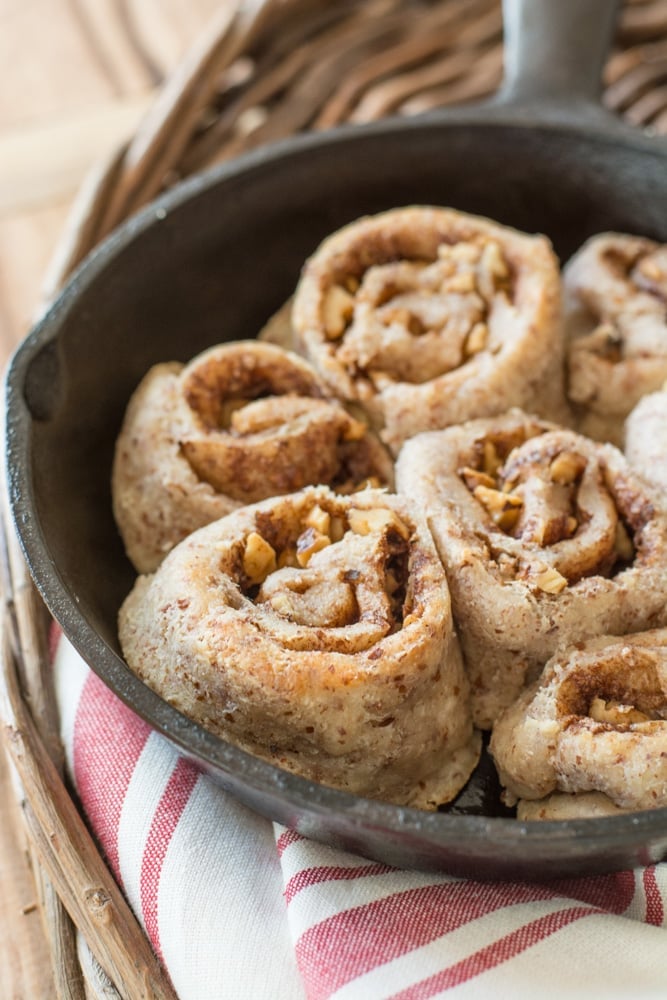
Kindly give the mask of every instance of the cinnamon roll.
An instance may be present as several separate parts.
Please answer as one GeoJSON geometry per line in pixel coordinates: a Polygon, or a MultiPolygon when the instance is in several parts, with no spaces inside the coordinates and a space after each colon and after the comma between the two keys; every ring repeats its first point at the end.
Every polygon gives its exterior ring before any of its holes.
{"type": "Polygon", "coordinates": [[[667,629],[659,629],[629,636],[596,638],[553,656],[539,682],[524,692],[497,720],[491,739],[490,747],[508,800],[520,800],[520,817],[548,819],[605,814],[667,806],[667,629]]]}
{"type": "Polygon", "coordinates": [[[185,365],[170,363],[156,365],[145,376],[129,403],[116,448],[112,478],[114,513],[130,559],[140,572],[150,572],[157,567],[166,553],[188,533],[244,504],[323,482],[345,493],[370,480],[375,485],[392,484],[392,462],[380,441],[365,423],[351,416],[338,401],[330,399],[325,385],[306,361],[273,345],[246,340],[212,348],[185,365]]]}
{"type": "Polygon", "coordinates": [[[553,419],[563,419],[565,408],[562,374],[563,343],[560,321],[560,281],[557,261],[546,237],[527,235],[485,219],[444,208],[410,207],[387,212],[352,223],[326,239],[305,266],[294,298],[293,323],[298,349],[308,357],[339,398],[360,403],[393,451],[415,433],[459,423],[469,418],[499,413],[516,404],[553,419]]]}
{"type": "Polygon", "coordinates": [[[632,410],[625,423],[625,453],[630,465],[657,489],[662,506],[667,507],[667,390],[646,395],[632,410]]]}
{"type": "Polygon", "coordinates": [[[185,714],[227,740],[288,770],[357,794],[430,809],[452,799],[465,784],[479,757],[479,735],[473,732],[466,679],[453,627],[446,579],[429,532],[417,508],[407,500],[370,489],[345,498],[319,486],[243,508],[193,533],[172,551],[153,576],[141,576],[120,611],[119,636],[127,663],[144,681],[185,714]]]}
{"type": "Polygon", "coordinates": [[[653,491],[631,469],[619,451],[515,410],[496,418],[473,421],[456,428],[420,435],[405,444],[396,465],[397,488],[425,505],[436,543],[447,571],[456,622],[472,687],[475,724],[489,729],[500,711],[512,702],[559,646],[602,634],[625,634],[667,623],[667,517],[658,508],[653,491]]]}
{"type": "Polygon", "coordinates": [[[579,430],[593,437],[621,445],[624,419],[643,395],[660,388],[667,378],[667,247],[648,239],[615,233],[603,233],[588,240],[564,269],[565,310],[568,339],[568,393],[577,415],[579,430]]]}

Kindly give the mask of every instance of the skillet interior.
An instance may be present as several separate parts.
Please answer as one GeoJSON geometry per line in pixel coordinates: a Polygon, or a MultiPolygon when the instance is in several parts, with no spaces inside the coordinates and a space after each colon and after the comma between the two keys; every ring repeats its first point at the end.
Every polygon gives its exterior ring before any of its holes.
{"type": "Polygon", "coordinates": [[[251,806],[306,833],[392,863],[491,877],[532,877],[606,870],[655,859],[667,851],[667,809],[626,818],[523,825],[511,820],[424,814],[352,798],[287,775],[224,744],[180,716],[132,676],[119,657],[115,613],[135,579],[112,520],[109,480],[113,445],[129,395],[148,367],[159,360],[186,360],[212,343],[252,336],[295,287],[301,264],[325,234],[364,213],[411,203],[441,204],[488,216],[521,229],[548,233],[563,261],[592,233],[608,229],[640,233],[667,241],[667,159],[656,145],[599,131],[502,124],[488,113],[486,119],[385,123],[371,130],[341,133],[323,142],[315,136],[255,155],[184,185],[123,227],[80,270],[48,316],[17,353],[8,376],[8,449],[10,498],[30,566],[49,607],[88,662],[137,711],[186,749],[251,806]]]}

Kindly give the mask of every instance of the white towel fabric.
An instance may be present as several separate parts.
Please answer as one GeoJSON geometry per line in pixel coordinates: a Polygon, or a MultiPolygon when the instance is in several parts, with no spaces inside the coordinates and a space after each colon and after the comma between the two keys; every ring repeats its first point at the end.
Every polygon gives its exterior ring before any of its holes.
{"type": "Polygon", "coordinates": [[[510,997],[514,1000],[588,1000],[592,998],[663,998],[667,994],[665,901],[667,892],[667,863],[634,871],[544,884],[478,882],[446,876],[401,871],[315,843],[253,814],[182,758],[176,749],[121,703],[89,669],[64,638],[59,640],[54,661],[63,737],[70,774],[87,817],[114,874],[169,973],[180,1000],[418,1000],[448,995],[454,1000],[510,997]]]}

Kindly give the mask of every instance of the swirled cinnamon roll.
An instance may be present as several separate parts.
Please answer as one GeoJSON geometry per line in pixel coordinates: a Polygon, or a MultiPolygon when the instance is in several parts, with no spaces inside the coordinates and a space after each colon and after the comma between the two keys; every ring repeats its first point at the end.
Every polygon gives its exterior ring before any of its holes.
{"type": "Polygon", "coordinates": [[[367,796],[430,809],[455,797],[477,763],[480,742],[472,727],[467,684],[453,627],[445,574],[420,511],[407,500],[369,489],[345,498],[320,486],[243,508],[192,534],[171,552],[153,576],[140,577],[119,614],[120,643],[131,669],[182,712],[225,739],[280,766],[320,782],[367,796]]]}
{"type": "Polygon", "coordinates": [[[146,375],[130,401],[116,448],[112,480],[114,511],[129,557],[139,572],[152,572],[171,548],[193,530],[230,512],[240,505],[300,489],[306,485],[324,483],[346,493],[370,480],[379,486],[392,483],[392,463],[382,444],[364,423],[348,414],[339,402],[328,397],[328,389],[306,361],[271,344],[243,341],[215,347],[194,358],[187,366],[176,363],[158,364],[146,375]]]}
{"type": "Polygon", "coordinates": [[[652,489],[632,471],[619,450],[515,411],[500,417],[470,422],[459,427],[420,435],[405,444],[397,462],[397,488],[426,505],[429,521],[448,575],[455,619],[472,685],[474,719],[479,727],[490,728],[500,711],[511,703],[560,645],[602,634],[627,634],[667,622],[667,517],[657,507],[652,489]]]}
{"type": "Polygon", "coordinates": [[[629,636],[596,638],[553,656],[542,677],[499,717],[489,745],[509,800],[520,800],[520,817],[548,819],[602,814],[667,806],[667,630],[659,629],[629,636]]]}
{"type": "Polygon", "coordinates": [[[625,422],[625,454],[631,466],[656,488],[663,506],[667,507],[667,391],[648,394],[636,405],[625,422]]]}
{"type": "Polygon", "coordinates": [[[603,233],[589,239],[564,268],[565,310],[568,339],[568,395],[576,410],[579,429],[594,438],[621,445],[624,419],[643,395],[660,388],[667,378],[667,247],[644,238],[614,233],[603,233]]]}
{"type": "Polygon", "coordinates": [[[562,374],[563,345],[560,318],[560,280],[557,262],[547,238],[527,235],[482,218],[443,208],[412,207],[394,210],[354,222],[327,238],[306,264],[294,299],[293,322],[297,343],[338,397],[362,404],[394,452],[409,437],[421,431],[445,427],[470,418],[498,413],[516,404],[552,419],[562,419],[565,407],[562,374]]]}

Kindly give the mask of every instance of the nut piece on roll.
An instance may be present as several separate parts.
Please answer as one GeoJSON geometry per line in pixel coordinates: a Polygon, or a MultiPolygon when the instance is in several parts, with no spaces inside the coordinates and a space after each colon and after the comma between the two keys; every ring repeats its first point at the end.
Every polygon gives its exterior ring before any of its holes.
{"type": "Polygon", "coordinates": [[[644,238],[614,233],[603,233],[589,239],[564,268],[565,313],[568,341],[568,395],[575,409],[580,430],[594,438],[622,445],[624,419],[643,395],[661,388],[667,377],[667,247],[644,238]]]}
{"type": "Polygon", "coordinates": [[[306,361],[271,344],[243,341],[211,348],[184,366],[178,363],[158,364],[147,373],[130,401],[116,448],[112,479],[114,514],[131,561],[139,572],[153,572],[170,549],[192,531],[230,512],[238,506],[321,483],[346,493],[370,481],[374,485],[391,485],[393,474],[392,460],[379,440],[365,423],[352,417],[337,400],[332,400],[325,384],[306,361]]]}
{"type": "Polygon", "coordinates": [[[519,801],[518,816],[525,819],[551,819],[601,815],[667,806],[667,630],[661,629],[623,637],[595,638],[558,654],[546,665],[543,677],[502,714],[494,727],[490,747],[509,803],[519,801]]]}
{"type": "Polygon", "coordinates": [[[468,686],[453,625],[446,579],[429,531],[418,508],[407,500],[370,489],[345,497],[318,486],[240,509],[192,534],[169,554],[154,576],[140,577],[119,613],[119,636],[128,664],[150,687],[188,716],[226,740],[277,765],[321,783],[369,797],[431,810],[455,797],[479,760],[480,742],[471,722],[468,686]]]}
{"type": "Polygon", "coordinates": [[[565,420],[566,408],[562,375],[563,347],[560,311],[560,283],[558,263],[546,237],[530,236],[479,217],[444,208],[407,207],[360,219],[328,237],[305,265],[294,299],[293,326],[297,344],[340,398],[361,404],[394,452],[411,435],[521,406],[550,419],[565,420]]]}
{"type": "Polygon", "coordinates": [[[447,572],[455,619],[472,688],[475,724],[488,729],[562,643],[570,644],[601,634],[624,634],[667,624],[667,516],[659,510],[653,490],[632,471],[620,451],[516,411],[494,418],[469,422],[460,427],[420,435],[405,444],[396,466],[397,488],[425,505],[431,528],[447,572]]]}

